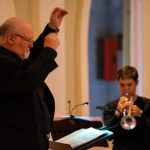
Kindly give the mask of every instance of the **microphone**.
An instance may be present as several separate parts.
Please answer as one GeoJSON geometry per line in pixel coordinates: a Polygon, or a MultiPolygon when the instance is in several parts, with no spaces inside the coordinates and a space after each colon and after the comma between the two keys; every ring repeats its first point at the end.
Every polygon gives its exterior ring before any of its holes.
{"type": "Polygon", "coordinates": [[[75,105],[71,110],[71,101],[68,101],[69,107],[69,114],[71,118],[75,116],[71,114],[73,113],[73,112],[77,107],[81,106],[85,106],[89,104],[90,103],[86,102],[79,104],[75,105]]]}

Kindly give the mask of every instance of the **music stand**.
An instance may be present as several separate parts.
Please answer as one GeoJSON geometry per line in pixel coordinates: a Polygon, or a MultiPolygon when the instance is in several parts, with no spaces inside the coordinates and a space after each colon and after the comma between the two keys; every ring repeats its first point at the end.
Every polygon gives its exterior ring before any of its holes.
{"type": "MultiPolygon", "coordinates": [[[[81,144],[77,145],[79,144],[75,145],[73,144],[75,146],[71,147],[72,144],[71,143],[74,141],[70,142],[69,142],[71,145],[64,143],[59,143],[58,141],[56,142],[51,141],[49,142],[49,146],[50,150],[52,149],[53,150],[61,150],[59,149],[64,150],[83,150],[91,148],[95,146],[96,144],[105,140],[114,133],[107,131],[106,130],[105,134],[101,135],[95,139],[91,140],[93,141],[88,141],[85,143],[81,144]]],[[[70,138],[72,138],[71,136],[70,138]]],[[[80,135],[79,136],[80,138],[80,135]]]]}
{"type": "MultiPolygon", "coordinates": [[[[66,116],[61,116],[63,117],[58,117],[54,119],[53,125],[51,133],[53,141],[55,141],[73,132],[82,128],[87,128],[91,127],[95,128],[99,128],[104,125],[103,124],[100,117],[84,117],[78,116],[74,117],[66,116]]],[[[95,146],[99,146],[108,147],[108,143],[106,139],[104,140],[102,140],[98,142],[95,142],[95,146]]]]}

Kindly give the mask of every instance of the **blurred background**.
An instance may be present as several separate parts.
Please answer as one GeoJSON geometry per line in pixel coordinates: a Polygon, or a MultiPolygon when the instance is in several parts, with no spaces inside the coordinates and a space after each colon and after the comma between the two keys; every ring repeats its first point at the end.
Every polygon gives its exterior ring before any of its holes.
{"type": "Polygon", "coordinates": [[[140,95],[145,96],[150,98],[149,85],[150,71],[148,65],[150,62],[149,55],[150,57],[150,41],[149,43],[150,35],[150,21],[149,16],[150,4],[150,0],[0,0],[0,23],[3,23],[8,17],[17,16],[25,19],[30,22],[34,29],[34,40],[41,33],[47,23],[48,23],[51,11],[56,7],[61,7],[65,9],[69,12],[65,18],[59,32],[60,42],[61,43],[58,49],[58,55],[57,60],[59,67],[48,76],[45,82],[47,83],[55,98],[56,108],[55,116],[69,115],[69,104],[71,108],[77,105],[86,102],[90,104],[86,107],[78,107],[74,110],[73,115],[84,116],[101,116],[102,112],[96,109],[96,106],[103,105],[107,102],[118,97],[119,96],[118,89],[116,82],[116,71],[121,67],[125,65],[131,65],[136,67],[139,72],[139,83],[137,93],[140,95]]]}

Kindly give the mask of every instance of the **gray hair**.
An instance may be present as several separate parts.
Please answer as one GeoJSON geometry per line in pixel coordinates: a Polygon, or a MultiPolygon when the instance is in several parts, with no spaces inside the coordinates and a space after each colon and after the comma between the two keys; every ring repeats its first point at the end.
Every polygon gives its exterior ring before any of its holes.
{"type": "Polygon", "coordinates": [[[9,29],[9,25],[3,24],[4,25],[0,26],[0,36],[4,35],[9,29]]]}
{"type": "Polygon", "coordinates": [[[24,21],[22,20],[21,19],[16,17],[15,17],[14,17],[7,19],[0,27],[0,36],[2,36],[6,34],[6,33],[10,33],[15,31],[19,29],[18,28],[20,27],[20,24],[19,23],[24,21]]]}

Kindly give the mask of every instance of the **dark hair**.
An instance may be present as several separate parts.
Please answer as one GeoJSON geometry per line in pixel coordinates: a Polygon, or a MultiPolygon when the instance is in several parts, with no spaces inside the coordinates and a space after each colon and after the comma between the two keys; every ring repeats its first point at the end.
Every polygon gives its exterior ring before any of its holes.
{"type": "Polygon", "coordinates": [[[120,69],[117,73],[117,80],[121,79],[119,78],[124,79],[133,79],[134,81],[138,81],[138,73],[136,68],[131,66],[124,66],[124,67],[120,69]]]}

